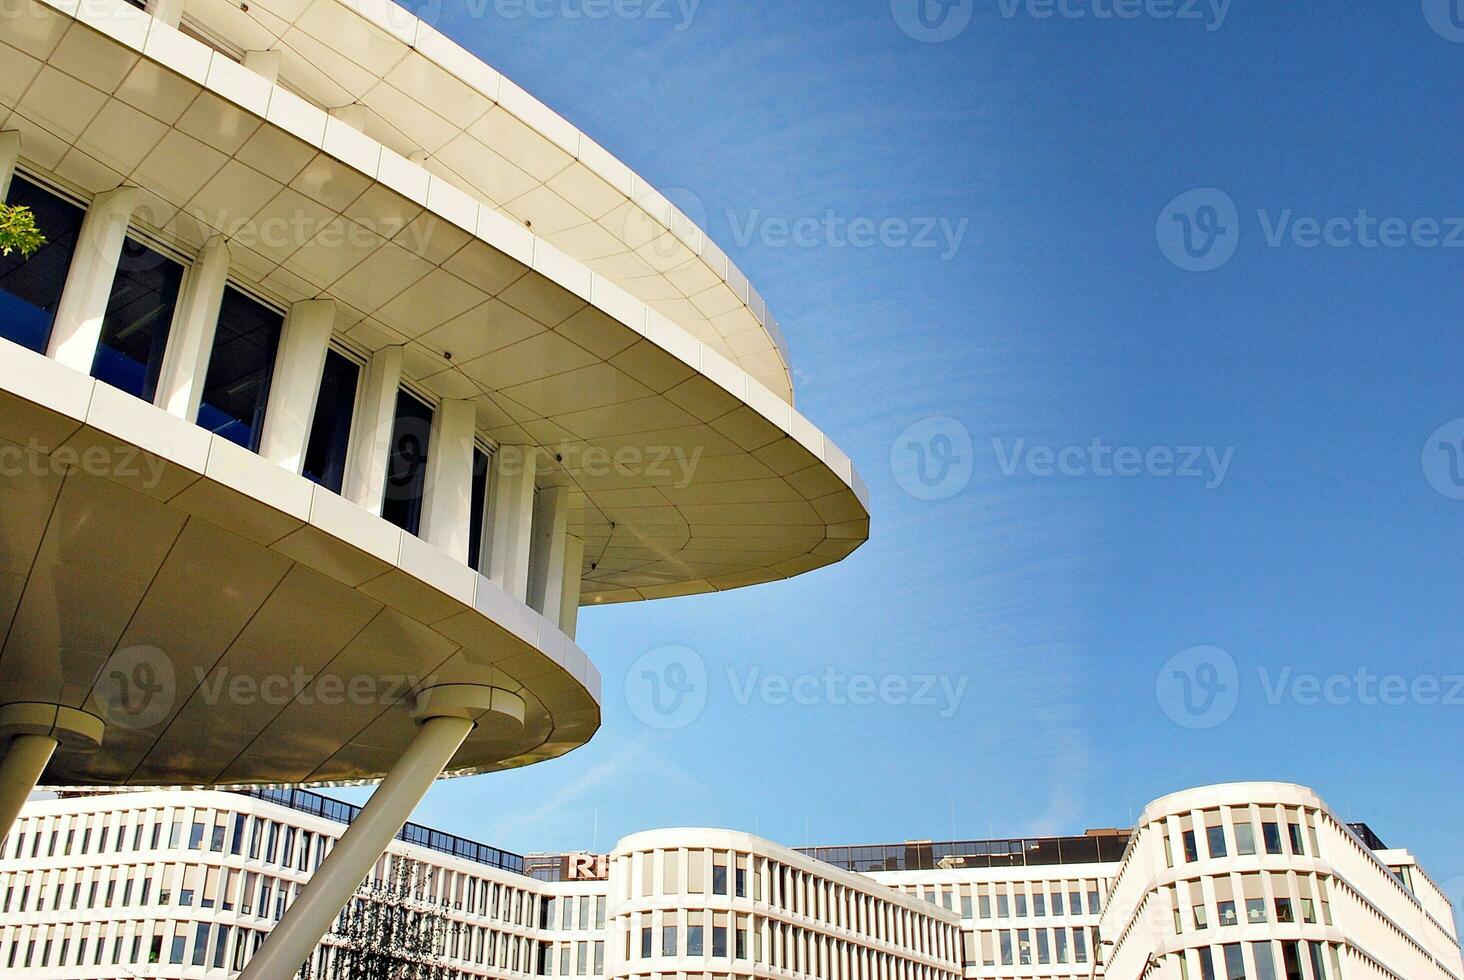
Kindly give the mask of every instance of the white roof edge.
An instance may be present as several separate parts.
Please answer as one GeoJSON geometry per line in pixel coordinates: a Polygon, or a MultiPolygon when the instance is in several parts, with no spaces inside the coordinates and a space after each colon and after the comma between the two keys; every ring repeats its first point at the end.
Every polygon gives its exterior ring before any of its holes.
{"type": "MultiPolygon", "coordinates": [[[[619,299],[617,311],[605,310],[592,300],[598,291],[616,285],[529,231],[512,223],[484,202],[468,198],[477,208],[477,221],[468,222],[465,215],[447,213],[441,195],[433,193],[432,176],[425,168],[392,154],[391,165],[399,179],[401,172],[421,171],[421,181],[389,180],[382,172],[387,153],[376,154],[374,167],[363,160],[344,160],[325,146],[326,115],[278,84],[270,85],[267,106],[241,104],[236,88],[218,85],[211,74],[200,80],[195,74],[188,77],[209,92],[327,154],[375,182],[381,183],[429,212],[518,261],[655,343],[695,372],[728,391],[795,441],[795,417],[809,430],[821,432],[791,406],[738,365],[729,361],[730,371],[719,377],[703,371],[703,363],[720,354],[687,330],[628,293],[619,299]],[[275,112],[277,105],[288,106],[289,112],[275,112]]],[[[144,14],[125,0],[75,5],[64,0],[37,1],[135,51],[140,56],[171,70],[179,71],[146,43],[153,29],[173,32],[170,50],[192,46],[214,58],[214,49],[144,14]]],[[[870,510],[868,489],[846,455],[825,435],[821,452],[799,439],[811,453],[855,493],[866,513],[870,510]]],[[[353,0],[358,2],[396,5],[392,0],[353,0]]],[[[454,204],[464,203],[454,195],[454,204]]]]}
{"type": "Polygon", "coordinates": [[[704,230],[686,217],[686,223],[698,233],[690,236],[677,226],[676,209],[653,185],[577,127],[506,76],[455,41],[392,0],[336,0],[339,4],[401,41],[446,72],[517,117],[521,122],[585,165],[632,200],[699,258],[708,242],[729,265],[722,279],[730,285],[739,277],[749,283],[750,294],[744,298],[746,306],[766,332],[780,354],[792,391],[792,366],[786,338],[776,317],[745,275],[704,230]],[[643,197],[666,207],[645,207],[643,197]]]}

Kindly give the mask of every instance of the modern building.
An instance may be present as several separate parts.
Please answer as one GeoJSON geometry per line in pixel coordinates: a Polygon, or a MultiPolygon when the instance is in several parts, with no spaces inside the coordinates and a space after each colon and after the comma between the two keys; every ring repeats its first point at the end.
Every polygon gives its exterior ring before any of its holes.
{"type": "Polygon", "coordinates": [[[0,830],[7,829],[34,785],[192,787],[383,782],[251,966],[251,976],[285,977],[304,959],[437,776],[487,773],[557,757],[585,743],[600,725],[600,676],[574,641],[578,607],[726,590],[786,578],[841,560],[868,537],[867,495],[848,458],[795,410],[786,344],[764,301],[721,250],[643,179],[507,79],[389,0],[13,0],[0,19],[0,198],[32,210],[47,241],[37,254],[0,257],[0,830]]]}
{"type": "MultiPolygon", "coordinates": [[[[1134,829],[1061,837],[789,849],[743,833],[695,828],[631,834],[609,854],[520,855],[410,824],[395,838],[352,901],[377,902],[403,861],[413,867],[422,910],[439,919],[431,961],[457,977],[694,980],[733,978],[848,980],[1082,980],[1086,978],[1193,980],[1460,980],[1464,973],[1451,904],[1406,850],[1387,848],[1367,826],[1345,824],[1310,790],[1286,784],[1252,783],[1203,788],[1167,797],[1149,806],[1134,829]]],[[[77,797],[30,803],[0,850],[0,969],[21,979],[228,978],[244,968],[359,810],[304,790],[260,790],[249,796],[218,792],[149,792],[77,797]]],[[[352,943],[346,914],[312,956],[312,976],[326,976],[352,943]]]]}

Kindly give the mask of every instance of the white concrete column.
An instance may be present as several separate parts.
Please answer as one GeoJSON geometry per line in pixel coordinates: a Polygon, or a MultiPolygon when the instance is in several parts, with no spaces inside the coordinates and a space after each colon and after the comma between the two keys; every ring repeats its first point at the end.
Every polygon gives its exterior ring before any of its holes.
{"type": "Polygon", "coordinates": [[[128,224],[139,198],[138,188],[120,187],[96,196],[87,212],[80,231],[72,263],[55,316],[47,352],[48,356],[88,375],[92,368],[128,224]]]}
{"type": "Polygon", "coordinates": [[[295,975],[429,789],[451,761],[479,719],[494,713],[523,723],[525,706],[522,698],[503,690],[477,685],[448,685],[419,693],[417,715],[422,721],[415,737],[260,948],[241,973],[238,980],[288,980],[295,975]]]}
{"type": "Polygon", "coordinates": [[[272,84],[277,83],[282,61],[282,50],[254,50],[244,52],[241,62],[244,67],[264,78],[272,84]]]}
{"type": "Polygon", "coordinates": [[[528,604],[552,622],[558,623],[563,584],[563,573],[567,532],[567,513],[568,489],[563,487],[548,487],[536,494],[529,568],[528,604]]]}
{"type": "Polygon", "coordinates": [[[488,577],[520,601],[527,602],[531,544],[533,527],[534,493],[538,451],[535,447],[517,446],[503,446],[495,456],[495,473],[489,510],[492,516],[491,536],[488,542],[488,577]]]}
{"type": "Polygon", "coordinates": [[[239,976],[239,980],[287,980],[294,977],[363,880],[475,726],[473,721],[462,717],[438,717],[424,721],[410,745],[352,823],[239,976]]]}
{"type": "Polygon", "coordinates": [[[174,28],[179,28],[184,10],[184,0],[147,0],[145,10],[154,18],[174,28]]]}
{"type": "Polygon", "coordinates": [[[21,145],[21,135],[17,130],[0,132],[0,203],[4,202],[8,195],[8,191],[15,168],[18,162],[21,145]]]}
{"type": "Polygon", "coordinates": [[[29,795],[36,787],[58,744],[56,739],[40,735],[20,735],[13,738],[0,763],[0,839],[8,834],[29,795]]]}
{"type": "Polygon", "coordinates": [[[38,702],[19,702],[0,705],[0,735],[11,739],[0,762],[0,840],[8,833],[30,793],[35,789],[60,742],[65,741],[72,747],[94,746],[101,743],[105,729],[103,721],[95,715],[73,708],[38,702]]]}
{"type": "Polygon", "coordinates": [[[402,368],[403,352],[401,347],[386,347],[376,351],[366,366],[364,390],[359,409],[353,419],[343,493],[345,497],[374,514],[380,515],[384,496],[387,464],[402,368]]]}
{"type": "Polygon", "coordinates": [[[476,406],[469,400],[445,399],[438,404],[434,413],[424,490],[424,498],[420,532],[424,540],[462,562],[467,563],[470,528],[474,443],[476,432],[476,406]]]}
{"type": "Polygon", "coordinates": [[[230,256],[226,240],[220,235],[206,242],[188,273],[168,340],[155,399],[156,404],[175,416],[191,421],[197,418],[230,265],[230,256]]]}
{"type": "Polygon", "coordinates": [[[271,382],[261,436],[260,455],[298,474],[302,472],[304,459],[322,379],[324,365],[335,320],[335,303],[329,300],[311,300],[293,303],[283,328],[271,382]]]}
{"type": "Polygon", "coordinates": [[[584,548],[584,542],[582,538],[572,535],[567,535],[563,564],[563,571],[558,622],[560,630],[572,639],[576,636],[577,617],[581,594],[584,548]]]}

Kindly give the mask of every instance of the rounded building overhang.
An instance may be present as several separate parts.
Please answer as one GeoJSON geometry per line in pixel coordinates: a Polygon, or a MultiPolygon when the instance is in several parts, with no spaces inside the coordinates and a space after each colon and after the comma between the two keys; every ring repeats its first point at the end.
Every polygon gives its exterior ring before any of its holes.
{"type": "Polygon", "coordinates": [[[39,355],[0,341],[0,610],[8,627],[0,654],[0,701],[64,705],[103,719],[106,728],[98,748],[63,741],[48,770],[48,783],[76,785],[225,785],[356,782],[379,779],[402,754],[415,732],[414,707],[456,684],[494,689],[493,702],[446,770],[452,776],[518,767],[564,754],[587,741],[599,726],[599,675],[584,653],[559,629],[485,578],[364,509],[211,433],[39,355]]]}
{"type": "MultiPolygon", "coordinates": [[[[364,352],[402,347],[404,380],[435,397],[472,400],[485,435],[498,446],[529,447],[540,454],[540,485],[568,487],[570,531],[584,540],[583,603],[617,602],[721,590],[789,577],[838,561],[867,540],[868,494],[847,456],[792,407],[787,397],[686,325],[632,292],[630,280],[552,243],[556,236],[448,180],[372,137],[374,107],[360,129],[241,64],[220,48],[225,33],[245,45],[242,5],[188,0],[185,34],[119,0],[81,4],[18,0],[24,9],[1,38],[7,77],[0,128],[22,133],[22,165],[84,197],[127,185],[141,189],[135,225],[186,256],[217,236],[227,237],[231,261],[260,293],[285,304],[311,298],[335,301],[337,334],[364,352]]],[[[275,16],[275,37],[291,38],[327,13],[337,28],[330,57],[296,37],[285,57],[305,51],[335,79],[356,78],[332,58],[356,58],[407,89],[429,77],[445,108],[459,98],[493,113],[514,111],[550,132],[557,154],[578,147],[572,168],[609,169],[611,164],[539,104],[389,2],[363,4],[361,13],[331,0],[316,0],[275,15],[270,3],[248,5],[256,26],[275,16]],[[477,86],[445,82],[433,72],[477,73],[477,86]]],[[[493,130],[505,149],[529,138],[512,126],[493,130]]]]}

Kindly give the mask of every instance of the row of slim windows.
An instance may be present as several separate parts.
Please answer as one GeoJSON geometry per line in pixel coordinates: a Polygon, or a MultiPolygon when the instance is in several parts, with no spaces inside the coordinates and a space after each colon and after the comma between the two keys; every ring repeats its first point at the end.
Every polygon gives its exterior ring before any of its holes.
{"type": "Polygon", "coordinates": [[[1315,815],[1299,810],[1295,812],[1284,810],[1278,819],[1261,819],[1258,831],[1249,807],[1233,807],[1223,811],[1219,809],[1198,812],[1182,819],[1180,823],[1178,853],[1175,843],[1167,832],[1163,836],[1167,866],[1173,868],[1178,857],[1189,864],[1202,859],[1201,842],[1204,846],[1203,857],[1211,859],[1225,858],[1233,854],[1240,856],[1256,855],[1262,851],[1267,855],[1318,856],[1320,849],[1315,826],[1315,815]],[[1310,855],[1307,849],[1308,837],[1311,845],[1310,855]],[[1229,821],[1224,818],[1223,813],[1228,813],[1229,821]]]}
{"type": "Polygon", "coordinates": [[[304,872],[319,866],[333,838],[259,816],[196,810],[170,809],[133,811],[130,824],[125,813],[114,828],[106,814],[50,818],[39,817],[22,819],[0,844],[0,855],[13,860],[92,855],[180,848],[236,855],[304,872]]]}
{"type": "Polygon", "coordinates": [[[1087,964],[1090,945],[1090,931],[1087,927],[1065,928],[1047,928],[968,932],[964,936],[964,963],[969,967],[977,965],[990,966],[1087,964]]]}
{"type": "Polygon", "coordinates": [[[1319,912],[1321,920],[1327,927],[1333,924],[1325,881],[1307,876],[1298,876],[1293,890],[1290,876],[1284,873],[1239,875],[1239,888],[1231,876],[1218,877],[1209,881],[1214,893],[1213,902],[1207,897],[1204,881],[1196,880],[1178,883],[1170,888],[1170,898],[1176,932],[1202,931],[1214,926],[1222,928],[1240,924],[1243,910],[1246,924],[1254,925],[1303,923],[1317,924],[1319,912]]]}
{"type": "Polygon", "coordinates": [[[167,964],[239,971],[264,941],[266,931],[208,923],[135,921],[114,923],[109,935],[106,926],[48,925],[12,929],[0,942],[0,961],[9,969],[50,969],[113,966],[142,966],[167,964]]]}
{"type": "Polygon", "coordinates": [[[574,976],[600,976],[604,974],[605,956],[605,943],[601,941],[580,941],[576,942],[550,943],[540,946],[538,975],[563,977],[574,976]]]}
{"type": "Polygon", "coordinates": [[[930,977],[938,974],[912,960],[791,925],[738,914],[734,923],[726,912],[689,912],[685,924],[640,925],[638,949],[632,947],[632,930],[625,933],[625,961],[633,961],[637,952],[642,960],[656,957],[698,959],[704,958],[749,961],[781,970],[824,978],[930,977]]]}
{"type": "MultiPolygon", "coordinates": [[[[263,944],[267,931],[219,923],[179,921],[173,922],[124,921],[115,923],[109,933],[106,925],[45,925],[15,928],[0,936],[0,960],[7,969],[52,969],[166,965],[240,971],[263,944]]],[[[464,927],[445,935],[437,955],[472,961],[490,968],[525,974],[532,960],[532,941],[492,933],[485,943],[482,929],[477,930],[476,955],[472,935],[464,927]]],[[[317,967],[326,964],[333,952],[330,943],[322,943],[314,956],[317,967]]],[[[434,972],[435,977],[464,977],[470,974],[453,968],[434,972]]],[[[602,950],[596,973],[602,971],[602,950]]]]}
{"type": "Polygon", "coordinates": [[[300,888],[296,883],[256,872],[195,865],[130,865],[92,868],[89,874],[72,873],[68,889],[67,872],[54,870],[0,874],[3,885],[3,914],[20,914],[64,910],[95,910],[144,907],[154,904],[164,907],[211,909],[278,921],[300,888]]]}
{"type": "MultiPolygon", "coordinates": [[[[22,818],[0,844],[0,855],[12,860],[94,856],[115,853],[184,849],[230,855],[304,873],[318,869],[336,838],[259,816],[221,811],[165,808],[124,813],[113,826],[110,814],[22,818]]],[[[549,919],[533,893],[451,869],[428,866],[420,896],[436,904],[522,926],[549,919]]],[[[202,875],[202,907],[213,907],[214,895],[224,896],[226,910],[234,905],[232,889],[243,880],[244,894],[253,896],[256,873],[224,868],[180,865],[186,876],[202,875]]],[[[151,871],[119,870],[103,895],[108,905],[119,898],[129,906],[135,892],[141,905],[151,898],[151,871]]],[[[42,875],[56,875],[54,909],[63,906],[59,870],[15,874],[23,880],[20,904],[12,906],[14,883],[5,895],[5,911],[31,909],[29,881],[42,875]]],[[[171,865],[166,867],[159,904],[169,904],[171,865]]],[[[180,881],[180,904],[191,905],[196,888],[180,881]]],[[[605,913],[603,895],[594,909],[596,928],[603,927],[605,913]]],[[[94,882],[87,886],[88,907],[97,907],[91,899],[97,878],[107,869],[93,869],[94,882]]],[[[45,910],[46,889],[37,886],[34,910],[45,910]]],[[[251,904],[265,916],[269,901],[239,902],[242,912],[251,904]]],[[[374,880],[387,880],[386,856],[379,864],[374,880]]],[[[72,902],[82,900],[80,877],[72,884],[72,902]]],[[[579,918],[587,916],[592,905],[585,904],[579,918]]],[[[573,902],[563,904],[566,917],[573,908],[573,902]]]]}
{"type": "Polygon", "coordinates": [[[1101,896],[1097,880],[1088,880],[1080,883],[1049,882],[963,885],[918,885],[904,886],[902,890],[929,903],[960,913],[962,919],[1010,918],[1080,916],[1085,914],[1084,900],[1086,895],[1086,914],[1095,916],[1101,913],[1101,896]]]}
{"type": "Polygon", "coordinates": [[[1339,946],[1317,942],[1269,942],[1234,943],[1216,947],[1203,947],[1174,954],[1178,960],[1180,977],[1184,980],[1318,980],[1343,980],[1339,946]]]}
{"type": "Polygon", "coordinates": [[[540,929],[556,929],[562,931],[576,931],[602,930],[606,924],[607,898],[603,895],[549,896],[542,900],[539,924],[540,929]]]}
{"type": "Polygon", "coordinates": [[[639,852],[633,856],[640,896],[698,894],[737,897],[751,897],[756,901],[880,939],[884,939],[925,952],[954,941],[954,929],[933,918],[810,873],[753,854],[697,849],[684,852],[673,850],[639,852]]]}
{"type": "MultiPolygon", "coordinates": [[[[97,379],[149,402],[156,398],[168,339],[185,278],[185,266],[130,235],[122,249],[91,373],[97,379]]],[[[225,288],[196,424],[250,450],[258,451],[273,370],[284,324],[284,315],[231,285],[225,288]]],[[[86,213],[84,209],[16,173],[6,203],[31,208],[48,241],[27,260],[17,252],[0,259],[0,336],[44,354],[86,213]]],[[[303,465],[303,476],[339,494],[344,486],[349,439],[361,373],[359,362],[332,348],[327,357],[303,465]]],[[[411,533],[419,533],[434,408],[404,389],[398,392],[381,517],[411,533]]],[[[478,570],[490,456],[483,447],[475,447],[469,551],[471,567],[478,570]]]]}

